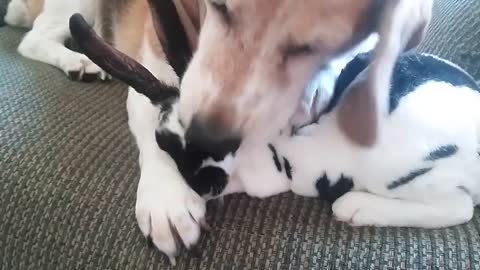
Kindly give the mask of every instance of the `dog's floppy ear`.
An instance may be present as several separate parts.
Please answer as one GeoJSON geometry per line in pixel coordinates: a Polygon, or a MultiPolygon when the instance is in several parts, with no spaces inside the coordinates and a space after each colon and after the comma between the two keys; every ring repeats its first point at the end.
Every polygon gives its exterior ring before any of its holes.
{"type": "Polygon", "coordinates": [[[192,56],[191,37],[189,36],[193,35],[191,22],[185,12],[185,8],[179,0],[148,0],[150,10],[154,28],[161,45],[166,55],[168,62],[172,67],[180,79],[181,79],[192,56]]]}
{"type": "Polygon", "coordinates": [[[391,78],[396,61],[401,53],[417,46],[423,38],[430,22],[433,5],[433,0],[380,0],[385,1],[377,29],[379,36],[379,41],[375,48],[370,66],[361,73],[357,77],[349,86],[348,90],[339,105],[337,119],[339,127],[351,141],[361,146],[370,147],[376,142],[382,123],[388,112],[388,103],[391,78]]]}
{"type": "Polygon", "coordinates": [[[206,11],[206,3],[202,0],[174,0],[175,5],[178,12],[179,17],[183,25],[190,44],[190,48],[194,51],[196,50],[198,43],[198,38],[200,31],[204,18],[206,11]]]}

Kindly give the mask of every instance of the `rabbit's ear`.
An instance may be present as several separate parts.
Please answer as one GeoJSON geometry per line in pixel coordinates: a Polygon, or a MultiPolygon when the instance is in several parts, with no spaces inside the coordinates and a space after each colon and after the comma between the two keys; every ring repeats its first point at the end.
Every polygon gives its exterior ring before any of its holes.
{"type": "Polygon", "coordinates": [[[391,78],[396,61],[401,53],[417,46],[423,38],[430,21],[433,5],[433,0],[385,0],[378,27],[379,41],[374,50],[372,61],[367,69],[362,72],[349,86],[348,90],[339,105],[338,114],[338,124],[343,133],[353,142],[361,146],[370,147],[375,143],[383,121],[388,113],[388,103],[391,78]]]}

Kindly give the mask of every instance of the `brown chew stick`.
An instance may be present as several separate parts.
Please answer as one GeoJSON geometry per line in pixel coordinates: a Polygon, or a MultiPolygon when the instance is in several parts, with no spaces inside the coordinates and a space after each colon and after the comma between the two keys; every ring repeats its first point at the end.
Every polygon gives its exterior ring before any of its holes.
{"type": "Polygon", "coordinates": [[[69,25],[72,37],[87,56],[96,64],[114,77],[122,81],[150,99],[153,104],[161,104],[165,102],[171,102],[179,97],[179,88],[164,84],[160,81],[143,66],[135,60],[119,51],[106,43],[97,35],[80,14],[73,14],[70,19],[69,25]]]}

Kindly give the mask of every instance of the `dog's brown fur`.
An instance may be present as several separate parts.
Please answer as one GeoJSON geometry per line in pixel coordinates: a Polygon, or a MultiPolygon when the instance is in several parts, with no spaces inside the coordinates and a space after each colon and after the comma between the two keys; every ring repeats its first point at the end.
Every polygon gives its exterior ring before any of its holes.
{"type": "Polygon", "coordinates": [[[37,17],[41,12],[43,10],[44,0],[27,0],[26,2],[29,12],[29,16],[33,17],[37,17]]]}
{"type": "MultiPolygon", "coordinates": [[[[331,58],[348,49],[379,29],[382,24],[389,24],[389,17],[383,16],[387,7],[395,7],[402,2],[401,8],[408,8],[420,17],[425,16],[425,20],[414,18],[413,24],[419,23],[425,26],[429,19],[428,12],[420,15],[421,6],[430,4],[431,0],[312,0],[299,2],[294,0],[233,0],[221,1],[207,1],[207,10],[199,41],[199,46],[183,79],[180,113],[184,122],[189,123],[193,119],[211,133],[212,138],[229,137],[233,136],[247,138],[254,134],[256,139],[260,139],[283,127],[293,113],[300,98],[303,88],[316,70],[328,62],[331,58]]],[[[346,134],[359,143],[366,145],[374,143],[379,110],[375,109],[365,111],[366,129],[372,127],[372,132],[364,132],[364,138],[349,129],[343,128],[346,134]]],[[[377,105],[377,100],[363,100],[360,106],[377,105]]],[[[403,38],[407,43],[411,36],[401,36],[398,41],[403,44],[403,38]]],[[[396,27],[401,27],[402,23],[409,24],[407,15],[396,27]]],[[[379,97],[374,91],[373,95],[365,95],[369,99],[375,99],[379,97]]],[[[382,57],[397,58],[396,52],[382,57]]],[[[379,39],[391,39],[388,33],[379,39]]],[[[355,121],[362,120],[354,116],[355,121]]],[[[346,108],[353,103],[347,103],[346,108]]]]}
{"type": "MultiPolygon", "coordinates": [[[[153,30],[150,13],[149,12],[147,0],[128,0],[128,3],[120,7],[121,9],[117,11],[117,16],[115,19],[115,23],[112,30],[114,36],[113,39],[113,44],[121,51],[128,55],[138,59],[140,47],[145,36],[152,36],[151,30],[153,30]]],[[[158,38],[149,38],[148,41],[154,45],[158,44],[158,38]]],[[[160,48],[157,56],[163,57],[163,52],[160,48]]],[[[100,16],[108,16],[108,14],[104,14],[100,16]]],[[[153,46],[151,47],[155,48],[158,46],[153,46]]]]}

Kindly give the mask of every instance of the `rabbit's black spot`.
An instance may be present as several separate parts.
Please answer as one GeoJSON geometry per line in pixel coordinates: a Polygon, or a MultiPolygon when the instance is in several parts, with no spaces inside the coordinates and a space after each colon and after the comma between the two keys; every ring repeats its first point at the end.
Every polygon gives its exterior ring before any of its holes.
{"type": "Polygon", "coordinates": [[[457,153],[459,149],[457,145],[453,144],[449,144],[451,145],[444,145],[439,147],[427,155],[424,160],[429,161],[435,161],[441,159],[447,158],[457,153]]]}
{"type": "MultiPolygon", "coordinates": [[[[417,89],[420,86],[430,81],[441,82],[445,82],[458,87],[465,86],[480,92],[479,86],[471,76],[461,69],[441,59],[430,55],[409,52],[401,55],[398,59],[394,68],[390,91],[389,102],[389,112],[392,113],[398,106],[401,99],[417,89]]],[[[337,80],[332,98],[323,113],[330,113],[336,107],[347,88],[362,71],[368,67],[372,57],[372,52],[368,52],[359,54],[344,67],[337,80]]]]}
{"type": "Polygon", "coordinates": [[[328,195],[328,191],[330,187],[330,180],[328,177],[326,173],[325,173],[320,177],[318,178],[316,184],[316,188],[318,192],[319,196],[319,198],[326,200],[327,200],[328,195]]]}
{"type": "Polygon", "coordinates": [[[278,154],[276,150],[276,149],[273,144],[268,144],[268,146],[271,152],[272,152],[273,158],[274,163],[278,171],[278,172],[282,172],[282,166],[279,159],[278,154]]]}
{"type": "Polygon", "coordinates": [[[325,173],[316,181],[316,188],[319,194],[319,198],[328,202],[332,203],[340,197],[346,193],[353,189],[354,185],[352,177],[347,177],[342,174],[339,179],[334,183],[336,184],[331,185],[331,182],[326,173],[325,173]]]}
{"type": "Polygon", "coordinates": [[[289,180],[292,180],[292,167],[288,159],[284,157],[283,156],[283,161],[286,175],[289,180]]]}
{"type": "Polygon", "coordinates": [[[223,169],[211,166],[200,169],[202,163],[210,157],[208,154],[188,144],[184,148],[181,137],[177,134],[169,130],[161,130],[156,132],[156,141],[159,148],[168,153],[175,162],[179,171],[193,189],[201,195],[209,193],[215,196],[221,193],[225,187],[227,182],[227,175],[223,169]]]}
{"type": "Polygon", "coordinates": [[[387,185],[387,188],[390,190],[397,188],[403,185],[407,184],[412,181],[416,178],[425,174],[429,172],[434,168],[432,167],[427,167],[429,168],[424,168],[415,170],[411,172],[405,176],[401,177],[398,179],[387,185]]]}
{"type": "Polygon", "coordinates": [[[198,173],[192,178],[188,181],[190,186],[200,195],[204,195],[209,194],[213,196],[217,196],[221,194],[221,193],[225,188],[227,184],[227,178],[228,176],[222,168],[212,166],[208,166],[200,169],[198,173]]]}
{"type": "Polygon", "coordinates": [[[330,202],[334,201],[345,194],[353,189],[354,185],[352,177],[344,176],[346,175],[342,174],[338,180],[334,185],[330,187],[330,202]]]}

